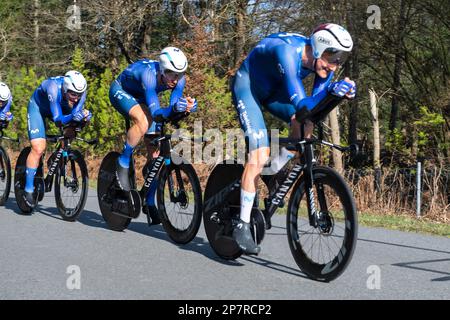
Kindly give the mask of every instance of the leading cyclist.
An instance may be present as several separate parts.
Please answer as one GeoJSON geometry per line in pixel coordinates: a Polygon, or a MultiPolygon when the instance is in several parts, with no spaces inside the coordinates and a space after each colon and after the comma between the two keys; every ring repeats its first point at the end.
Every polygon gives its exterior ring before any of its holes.
{"type": "MultiPolygon", "coordinates": [[[[332,83],[333,74],[345,61],[353,47],[352,39],[347,30],[336,24],[328,23],[319,25],[312,33],[309,38],[296,33],[279,33],[270,35],[258,43],[241,65],[234,78],[232,85],[233,100],[241,126],[249,143],[249,156],[242,175],[240,220],[233,230],[233,237],[245,254],[256,254],[260,253],[260,247],[255,244],[250,231],[250,217],[256,192],[256,181],[269,157],[270,151],[268,137],[262,111],[262,107],[280,119],[290,124],[290,138],[300,138],[300,124],[296,119],[296,113],[302,118],[306,118],[308,114],[329,92],[342,97],[354,98],[356,91],[355,83],[348,78],[332,83]],[[311,97],[306,95],[302,80],[311,74],[315,75],[311,97]]],[[[305,119],[305,137],[311,137],[313,130],[313,123],[305,119]]],[[[288,152],[281,153],[285,163],[292,155],[288,152]]]]}

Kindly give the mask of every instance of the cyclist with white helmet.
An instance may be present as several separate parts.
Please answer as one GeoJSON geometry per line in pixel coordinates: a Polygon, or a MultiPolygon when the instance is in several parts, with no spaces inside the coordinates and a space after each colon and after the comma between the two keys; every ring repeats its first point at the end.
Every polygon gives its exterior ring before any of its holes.
{"type": "Polygon", "coordinates": [[[72,121],[78,122],[91,120],[92,115],[89,111],[83,108],[86,98],[87,82],[83,75],[79,72],[71,70],[67,72],[64,76],[52,77],[44,80],[34,92],[29,101],[28,106],[28,133],[31,144],[31,149],[26,162],[26,180],[23,197],[27,204],[33,208],[36,204],[36,193],[34,189],[34,178],[41,158],[46,148],[46,125],[44,119],[50,119],[58,126],[65,125],[72,121]]]}
{"type": "MultiPolygon", "coordinates": [[[[118,183],[123,190],[127,191],[131,190],[129,173],[130,159],[134,149],[145,134],[157,134],[159,130],[158,125],[153,120],[157,115],[167,118],[174,112],[196,112],[197,104],[196,100],[190,97],[182,97],[184,87],[186,82],[184,74],[188,66],[187,58],[180,49],[173,47],[166,47],[161,51],[158,62],[148,59],[142,59],[128,66],[111,85],[109,95],[112,104],[127,120],[132,120],[133,124],[128,131],[123,151],[118,160],[116,174],[118,183]],[[162,109],[158,97],[158,93],[171,89],[169,106],[162,109]]],[[[154,196],[157,184],[156,178],[150,187],[146,202],[143,208],[143,212],[150,215],[153,224],[160,223],[154,201],[154,196]]],[[[157,155],[156,150],[147,144],[148,156],[149,160],[157,155]]]]}
{"type": "MultiPolygon", "coordinates": [[[[249,156],[242,175],[240,220],[233,232],[233,237],[245,254],[258,254],[260,249],[253,240],[250,230],[250,217],[256,191],[256,181],[269,157],[270,152],[268,136],[262,112],[262,107],[280,119],[290,124],[290,138],[300,138],[300,124],[296,119],[296,113],[305,119],[309,112],[329,93],[354,99],[356,88],[355,83],[348,78],[332,83],[333,74],[345,61],[352,49],[353,44],[350,34],[341,26],[329,23],[318,26],[309,38],[293,33],[283,33],[273,34],[260,41],[241,65],[234,78],[232,85],[233,100],[241,126],[245,133],[249,146],[249,156]],[[307,96],[301,80],[311,74],[315,75],[311,96],[307,96]]],[[[293,156],[289,151],[283,149],[277,161],[284,163],[293,156]]],[[[311,137],[313,129],[313,125],[309,120],[305,120],[305,137],[311,137]]]]}
{"type": "Polygon", "coordinates": [[[13,118],[13,116],[10,110],[12,103],[12,96],[11,92],[9,88],[5,83],[1,82],[0,83],[0,121],[5,122],[10,122],[13,118]]]}

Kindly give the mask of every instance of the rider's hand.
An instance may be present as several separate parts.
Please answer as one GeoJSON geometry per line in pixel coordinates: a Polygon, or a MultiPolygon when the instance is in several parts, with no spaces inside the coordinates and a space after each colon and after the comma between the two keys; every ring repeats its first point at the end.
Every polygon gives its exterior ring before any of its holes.
{"type": "Polygon", "coordinates": [[[196,112],[197,110],[197,100],[195,98],[187,97],[186,99],[188,103],[186,110],[188,112],[196,112]]]}
{"type": "Polygon", "coordinates": [[[186,98],[179,98],[177,102],[174,106],[174,111],[177,112],[182,112],[186,111],[188,104],[188,102],[186,98]]]}
{"type": "Polygon", "coordinates": [[[73,114],[73,120],[77,122],[81,122],[82,120],[86,119],[86,121],[89,121],[92,116],[92,114],[87,110],[79,110],[73,114]]]}
{"type": "Polygon", "coordinates": [[[8,122],[12,120],[13,118],[13,116],[11,112],[1,112],[0,115],[0,120],[3,121],[8,121],[8,122]]]}
{"type": "Polygon", "coordinates": [[[92,117],[92,113],[88,110],[84,109],[83,112],[84,110],[84,119],[86,122],[90,121],[92,117]]]}
{"type": "Polygon", "coordinates": [[[355,83],[348,78],[347,77],[343,80],[341,80],[337,82],[332,83],[329,88],[329,91],[334,95],[341,97],[347,96],[349,98],[353,98],[356,92],[355,87],[355,83]]]}

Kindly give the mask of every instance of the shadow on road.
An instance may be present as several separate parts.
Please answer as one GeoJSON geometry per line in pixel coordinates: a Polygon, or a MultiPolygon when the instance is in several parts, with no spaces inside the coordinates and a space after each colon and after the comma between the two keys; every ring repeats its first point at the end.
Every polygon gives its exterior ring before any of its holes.
{"type": "Polygon", "coordinates": [[[445,275],[444,277],[436,278],[430,280],[435,282],[437,281],[441,282],[442,281],[450,281],[450,273],[423,267],[419,267],[416,265],[430,263],[448,262],[450,265],[450,259],[436,259],[432,260],[414,261],[410,262],[402,263],[391,264],[394,266],[402,267],[417,270],[435,273],[445,275]]]}
{"type": "Polygon", "coordinates": [[[207,240],[201,237],[197,236],[188,244],[182,245],[174,243],[168,236],[161,225],[148,227],[147,223],[139,222],[131,222],[128,230],[170,242],[173,244],[178,246],[181,250],[186,250],[198,253],[212,260],[224,265],[241,267],[246,265],[239,261],[241,259],[248,262],[260,265],[267,268],[299,277],[310,279],[298,270],[266,259],[252,256],[242,256],[236,260],[226,260],[218,257],[212,249],[207,240]]]}
{"type": "MultiPolygon", "coordinates": [[[[433,263],[444,262],[450,262],[450,258],[440,259],[419,261],[407,262],[403,262],[392,264],[394,266],[406,268],[423,271],[439,274],[445,275],[444,277],[436,278],[430,281],[450,281],[450,273],[437,270],[434,270],[430,268],[418,267],[417,264],[433,263]]],[[[412,249],[417,250],[438,253],[443,254],[450,255],[450,251],[438,250],[436,249],[426,248],[394,243],[374,240],[364,239],[358,239],[358,241],[365,242],[382,244],[383,245],[394,246],[402,248],[412,249]]]]}
{"type": "Polygon", "coordinates": [[[195,252],[201,254],[210,259],[219,262],[223,264],[235,266],[241,266],[242,264],[235,261],[231,261],[223,260],[216,256],[209,244],[204,238],[197,236],[189,243],[183,245],[175,243],[171,240],[161,225],[156,225],[149,227],[147,223],[139,222],[132,222],[128,228],[128,230],[142,234],[148,236],[161,240],[167,241],[177,246],[181,249],[195,252]]]}
{"type": "Polygon", "coordinates": [[[10,195],[7,201],[4,206],[4,208],[12,211],[16,214],[26,216],[26,215],[22,213],[17,204],[14,193],[10,193],[10,195]]]}

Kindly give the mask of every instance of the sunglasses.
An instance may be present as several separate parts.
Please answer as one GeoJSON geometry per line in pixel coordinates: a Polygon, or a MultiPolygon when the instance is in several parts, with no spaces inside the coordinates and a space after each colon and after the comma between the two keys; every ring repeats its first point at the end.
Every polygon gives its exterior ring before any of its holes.
{"type": "Polygon", "coordinates": [[[322,56],[322,58],[328,62],[328,63],[340,65],[344,64],[350,54],[350,52],[340,51],[338,51],[334,49],[328,49],[326,50],[325,50],[322,56]]]}
{"type": "Polygon", "coordinates": [[[172,71],[165,71],[164,74],[164,76],[170,80],[177,80],[183,77],[184,75],[184,73],[179,73],[172,71]]]}
{"type": "Polygon", "coordinates": [[[67,92],[71,99],[72,98],[79,98],[81,97],[83,93],[79,93],[72,91],[68,90],[67,92]]]}

